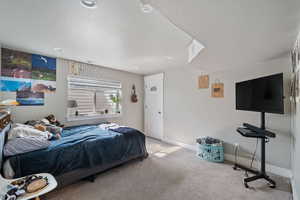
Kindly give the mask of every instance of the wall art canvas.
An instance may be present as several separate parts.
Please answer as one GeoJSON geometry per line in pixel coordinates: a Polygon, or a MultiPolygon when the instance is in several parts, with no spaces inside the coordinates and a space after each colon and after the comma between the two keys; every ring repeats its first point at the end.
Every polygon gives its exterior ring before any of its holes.
{"type": "Polygon", "coordinates": [[[25,91],[29,91],[31,88],[31,80],[29,79],[17,79],[6,77],[1,77],[0,80],[0,91],[4,92],[8,92],[25,91]]]}
{"type": "Polygon", "coordinates": [[[56,91],[56,82],[54,81],[50,81],[36,80],[32,80],[32,85],[31,90],[34,92],[38,92],[51,93],[56,91]]]}
{"type": "Polygon", "coordinates": [[[44,105],[44,93],[40,92],[24,91],[18,91],[17,94],[16,101],[22,106],[40,106],[44,105]]]}
{"type": "Polygon", "coordinates": [[[1,55],[1,61],[2,65],[1,72],[1,76],[17,78],[23,78],[30,79],[32,76],[31,72],[32,68],[32,58],[31,54],[26,53],[18,51],[2,48],[1,55]]]}
{"type": "Polygon", "coordinates": [[[38,80],[55,81],[56,81],[56,59],[45,56],[40,55],[32,54],[32,79],[38,80]]]}

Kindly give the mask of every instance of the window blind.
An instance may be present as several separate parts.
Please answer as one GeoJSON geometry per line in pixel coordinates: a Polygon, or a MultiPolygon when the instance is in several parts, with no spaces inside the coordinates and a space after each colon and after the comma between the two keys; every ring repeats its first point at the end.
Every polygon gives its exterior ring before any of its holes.
{"type": "MultiPolygon", "coordinates": [[[[87,78],[79,77],[68,77],[68,100],[75,100],[78,106],[76,109],[80,115],[87,115],[110,114],[117,114],[121,112],[121,106],[120,102],[121,96],[121,82],[112,80],[99,80],[87,78]]],[[[74,115],[75,111],[69,113],[69,115],[74,115]]]]}

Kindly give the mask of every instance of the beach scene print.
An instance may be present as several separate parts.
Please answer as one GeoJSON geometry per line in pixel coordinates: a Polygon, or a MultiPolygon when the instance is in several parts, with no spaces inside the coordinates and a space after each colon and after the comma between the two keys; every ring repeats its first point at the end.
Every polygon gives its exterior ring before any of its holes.
{"type": "Polygon", "coordinates": [[[29,79],[18,79],[2,77],[0,79],[0,91],[4,92],[8,92],[25,91],[29,91],[31,88],[31,80],[29,79]]]}
{"type": "Polygon", "coordinates": [[[44,105],[44,93],[40,92],[24,91],[18,91],[16,97],[17,95],[16,100],[19,104],[21,106],[40,106],[44,105]]]}

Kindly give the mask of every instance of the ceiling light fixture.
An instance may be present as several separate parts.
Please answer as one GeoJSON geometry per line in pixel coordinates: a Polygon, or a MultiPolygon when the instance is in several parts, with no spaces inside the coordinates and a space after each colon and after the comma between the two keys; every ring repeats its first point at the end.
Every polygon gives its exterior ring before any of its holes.
{"type": "Polygon", "coordinates": [[[173,57],[169,56],[166,56],[166,59],[171,60],[173,60],[173,57]]]}
{"type": "Polygon", "coordinates": [[[97,1],[95,0],[82,0],[80,1],[82,6],[86,8],[91,9],[97,8],[97,1]]]}

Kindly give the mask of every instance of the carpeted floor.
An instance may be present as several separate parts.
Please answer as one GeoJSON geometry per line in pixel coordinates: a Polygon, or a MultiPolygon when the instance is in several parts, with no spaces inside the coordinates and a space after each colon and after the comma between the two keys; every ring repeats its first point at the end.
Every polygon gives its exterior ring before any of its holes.
{"type": "Polygon", "coordinates": [[[245,189],[242,180],[245,174],[241,171],[234,171],[231,164],[217,164],[199,160],[195,155],[195,153],[180,147],[165,144],[148,138],[147,145],[150,156],[142,162],[138,161],[131,162],[109,171],[98,175],[96,181],[92,183],[86,181],[82,181],[52,192],[43,198],[49,200],[148,200],[245,200],[287,200],[291,199],[291,191],[288,179],[270,175],[276,180],[278,186],[276,189],[272,189],[267,186],[264,181],[259,181],[251,183],[252,189],[245,189]]]}

